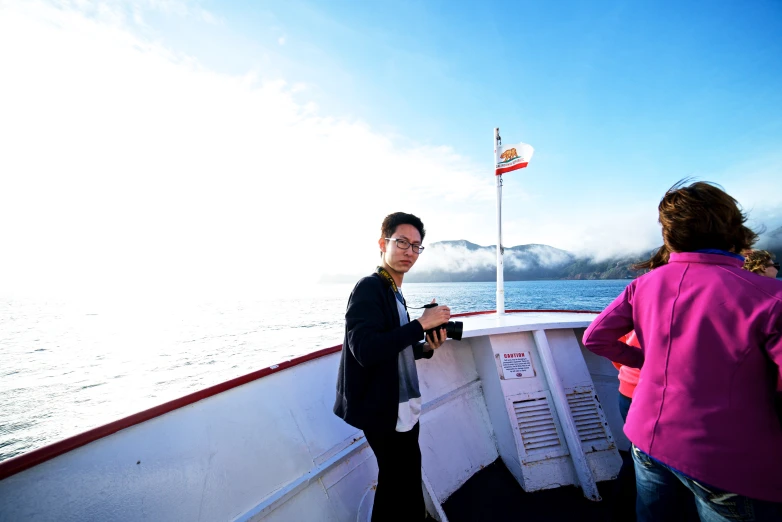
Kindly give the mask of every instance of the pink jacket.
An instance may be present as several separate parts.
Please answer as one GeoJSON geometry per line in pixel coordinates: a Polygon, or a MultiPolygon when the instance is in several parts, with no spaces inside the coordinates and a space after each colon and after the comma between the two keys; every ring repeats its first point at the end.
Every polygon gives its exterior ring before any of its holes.
{"type": "Polygon", "coordinates": [[[643,367],[624,430],[628,437],[638,448],[671,467],[705,484],[760,500],[782,502],[782,427],[773,407],[773,398],[782,363],[782,282],[742,270],[739,259],[716,254],[672,253],[669,263],[633,281],[618,298],[597,317],[584,334],[584,346],[595,353],[631,367],[643,367]],[[617,339],[634,328],[643,349],[632,348],[617,339]]]}

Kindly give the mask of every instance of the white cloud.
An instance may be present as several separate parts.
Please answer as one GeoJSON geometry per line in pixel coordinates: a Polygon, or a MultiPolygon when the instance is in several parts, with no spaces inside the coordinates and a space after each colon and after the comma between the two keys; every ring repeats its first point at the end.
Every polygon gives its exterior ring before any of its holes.
{"type": "MultiPolygon", "coordinates": [[[[422,273],[440,271],[456,274],[468,274],[483,270],[493,270],[497,266],[496,247],[471,250],[462,244],[441,243],[432,246],[425,251],[416,264],[415,270],[422,273]]],[[[533,268],[548,268],[561,266],[572,260],[572,256],[567,252],[544,245],[531,245],[523,251],[513,250],[508,248],[504,249],[503,264],[507,269],[516,270],[521,270],[533,268]]]]}
{"type": "Polygon", "coordinates": [[[429,248],[418,260],[415,268],[416,272],[442,271],[456,273],[469,273],[496,266],[496,253],[486,250],[471,251],[460,245],[436,245],[429,248]]]}
{"type": "Polygon", "coordinates": [[[278,44],[281,46],[285,45],[286,41],[286,38],[283,36],[282,36],[278,38],[278,44]]]}
{"type": "Polygon", "coordinates": [[[201,19],[205,22],[209,24],[215,25],[219,25],[223,22],[209,11],[203,9],[199,9],[198,12],[201,19]]]}
{"type": "Polygon", "coordinates": [[[9,253],[0,261],[5,285],[87,291],[112,288],[175,291],[240,290],[316,277],[319,272],[359,272],[375,264],[373,245],[382,216],[398,209],[459,221],[458,211],[447,211],[447,204],[489,197],[492,189],[469,164],[445,147],[402,149],[361,122],[324,117],[305,101],[298,101],[286,83],[217,74],[121,27],[117,17],[110,24],[72,9],[56,9],[40,4],[13,4],[0,15],[0,49],[15,49],[0,55],[0,72],[7,81],[0,83],[0,136],[5,152],[0,159],[3,189],[0,199],[0,220],[15,225],[0,232],[9,253]]]}
{"type": "MultiPolygon", "coordinates": [[[[117,26],[132,22],[138,25],[145,26],[142,15],[146,12],[156,12],[171,16],[199,19],[205,22],[214,24],[219,23],[217,17],[209,11],[200,6],[200,0],[52,0],[45,5],[59,8],[64,11],[76,12],[106,23],[117,26]]],[[[7,4],[12,8],[19,8],[23,3],[27,12],[40,14],[46,3],[34,0],[29,2],[8,0],[7,4]]]]}

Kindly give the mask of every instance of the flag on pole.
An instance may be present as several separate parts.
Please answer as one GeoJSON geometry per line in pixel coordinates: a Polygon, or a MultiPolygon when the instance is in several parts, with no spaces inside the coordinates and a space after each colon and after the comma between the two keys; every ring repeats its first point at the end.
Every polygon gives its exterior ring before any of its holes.
{"type": "Polygon", "coordinates": [[[519,143],[514,145],[500,146],[500,152],[496,166],[495,175],[499,175],[526,167],[534,152],[533,146],[523,143],[519,143]]]}

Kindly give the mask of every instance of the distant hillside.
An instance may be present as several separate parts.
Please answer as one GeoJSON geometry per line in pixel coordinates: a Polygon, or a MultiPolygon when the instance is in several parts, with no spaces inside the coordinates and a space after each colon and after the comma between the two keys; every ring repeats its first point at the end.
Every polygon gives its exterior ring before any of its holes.
{"type": "MultiPolygon", "coordinates": [[[[504,277],[506,281],[556,279],[622,279],[635,277],[637,273],[629,269],[631,264],[647,258],[649,254],[632,256],[626,256],[598,261],[546,245],[538,244],[529,244],[505,248],[503,260],[504,266],[504,277]]],[[[467,281],[484,282],[496,280],[496,246],[481,246],[464,240],[433,243],[427,248],[426,255],[421,257],[415,268],[406,277],[407,282],[432,282],[467,281]]]]}
{"type": "MultiPolygon", "coordinates": [[[[597,261],[590,257],[573,253],[543,244],[529,244],[504,248],[504,280],[509,281],[576,279],[632,279],[640,274],[630,269],[632,264],[648,259],[652,252],[625,255],[597,261]]],[[[438,242],[427,245],[425,254],[421,256],[413,270],[405,276],[405,282],[492,282],[496,280],[496,246],[482,246],[464,240],[438,242]]],[[[778,261],[782,256],[782,226],[763,236],[756,248],[767,249],[776,255],[778,261]]],[[[354,283],[361,275],[337,275],[321,278],[322,282],[354,283]]]]}
{"type": "Polygon", "coordinates": [[[776,260],[779,261],[782,254],[782,227],[779,227],[765,234],[756,247],[768,250],[776,255],[776,260]]]}

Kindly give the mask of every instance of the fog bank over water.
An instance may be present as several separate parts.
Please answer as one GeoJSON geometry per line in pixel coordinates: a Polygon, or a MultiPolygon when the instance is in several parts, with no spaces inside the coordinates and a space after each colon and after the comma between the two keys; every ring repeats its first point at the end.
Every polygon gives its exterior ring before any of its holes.
{"type": "MultiPolygon", "coordinates": [[[[632,269],[630,265],[649,258],[654,249],[620,255],[602,256],[587,252],[575,253],[542,244],[529,244],[507,247],[504,251],[504,280],[509,281],[552,280],[569,279],[629,279],[640,274],[632,269]]],[[[428,245],[415,266],[405,278],[405,282],[488,282],[496,280],[496,245],[483,246],[464,240],[434,242],[428,245]]],[[[768,249],[779,259],[782,255],[782,226],[762,232],[756,248],[768,249]]],[[[327,275],[321,278],[321,282],[354,282],[365,274],[351,274],[327,275]]]]}

